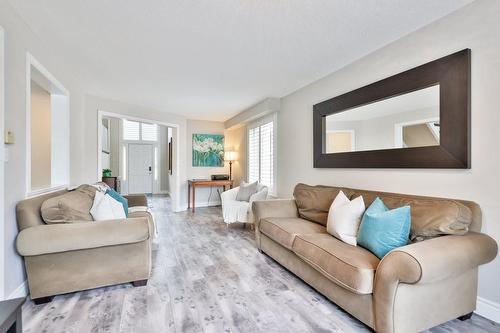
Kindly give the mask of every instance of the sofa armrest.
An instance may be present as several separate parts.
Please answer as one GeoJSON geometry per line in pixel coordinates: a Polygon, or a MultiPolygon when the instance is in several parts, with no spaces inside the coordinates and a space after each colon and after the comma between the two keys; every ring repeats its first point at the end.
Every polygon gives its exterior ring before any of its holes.
{"type": "Polygon", "coordinates": [[[220,196],[221,196],[221,200],[222,204],[226,201],[235,201],[239,190],[239,187],[236,187],[229,190],[222,192],[220,196]]]}
{"type": "Polygon", "coordinates": [[[258,201],[264,201],[267,199],[268,195],[268,188],[264,186],[261,190],[255,193],[250,197],[249,202],[248,219],[248,223],[255,224],[255,219],[252,208],[253,202],[258,201]]]}
{"type": "Polygon", "coordinates": [[[16,242],[17,249],[20,255],[25,256],[32,256],[71,251],[117,245],[141,242],[150,238],[150,230],[147,218],[135,218],[76,223],[41,225],[24,229],[18,234],[16,242]]]}
{"type": "Polygon", "coordinates": [[[273,200],[258,201],[254,201],[251,206],[255,228],[255,232],[256,242],[258,249],[261,249],[261,240],[259,226],[261,219],[269,217],[298,217],[298,212],[296,204],[294,199],[271,199],[273,200]]]}
{"type": "Polygon", "coordinates": [[[411,284],[430,283],[459,275],[493,260],[497,256],[497,243],[490,236],[480,233],[470,232],[462,236],[443,236],[404,246],[390,252],[382,259],[377,268],[374,284],[374,294],[376,327],[378,331],[390,332],[392,325],[394,300],[399,283],[411,284]]]}
{"type": "Polygon", "coordinates": [[[252,205],[252,210],[255,217],[256,228],[260,222],[261,218],[272,217],[298,217],[298,212],[296,204],[294,199],[274,199],[272,200],[258,201],[254,201],[252,205]]]}
{"type": "Polygon", "coordinates": [[[147,197],[145,194],[132,194],[130,195],[126,195],[122,196],[128,201],[128,206],[130,207],[139,206],[143,206],[147,207],[148,206],[148,202],[147,197]]]}

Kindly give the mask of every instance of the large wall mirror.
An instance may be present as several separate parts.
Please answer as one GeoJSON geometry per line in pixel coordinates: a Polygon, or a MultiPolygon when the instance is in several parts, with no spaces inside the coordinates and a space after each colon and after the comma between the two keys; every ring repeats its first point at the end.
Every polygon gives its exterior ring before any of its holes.
{"type": "Polygon", "coordinates": [[[314,110],[314,167],[372,168],[470,168],[470,50],[467,49],[434,61],[315,105],[314,110]]]}

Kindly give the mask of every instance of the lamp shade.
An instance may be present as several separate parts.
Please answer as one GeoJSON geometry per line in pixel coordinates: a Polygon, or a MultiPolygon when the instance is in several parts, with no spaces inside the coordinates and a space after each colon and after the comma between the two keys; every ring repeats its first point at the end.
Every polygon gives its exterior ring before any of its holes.
{"type": "Polygon", "coordinates": [[[227,161],[235,161],[237,157],[237,153],[233,151],[225,151],[224,156],[224,160],[227,161]]]}

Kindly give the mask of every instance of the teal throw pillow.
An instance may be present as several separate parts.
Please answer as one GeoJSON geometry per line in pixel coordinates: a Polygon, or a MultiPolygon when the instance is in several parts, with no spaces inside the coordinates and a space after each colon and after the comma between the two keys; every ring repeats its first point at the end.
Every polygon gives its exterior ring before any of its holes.
{"type": "Polygon", "coordinates": [[[113,189],[110,188],[106,190],[106,194],[108,194],[113,198],[122,204],[124,209],[125,215],[127,218],[128,216],[128,200],[126,199],[113,189]]]}
{"type": "Polygon", "coordinates": [[[357,244],[367,249],[381,259],[390,251],[398,247],[405,246],[408,242],[411,224],[410,206],[405,206],[390,210],[385,205],[381,199],[377,197],[365,212],[363,217],[361,223],[357,238],[357,244]]]}

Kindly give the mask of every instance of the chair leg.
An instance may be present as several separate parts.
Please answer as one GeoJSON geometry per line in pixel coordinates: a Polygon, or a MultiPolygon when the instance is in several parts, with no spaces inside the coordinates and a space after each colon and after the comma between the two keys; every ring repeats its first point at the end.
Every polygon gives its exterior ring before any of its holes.
{"type": "Polygon", "coordinates": [[[47,297],[42,297],[33,299],[34,303],[37,305],[45,304],[51,302],[53,300],[54,296],[45,296],[47,297]]]}
{"type": "Polygon", "coordinates": [[[474,312],[470,312],[470,313],[464,315],[457,318],[458,319],[462,321],[464,321],[470,319],[473,313],[474,312]]]}
{"type": "Polygon", "coordinates": [[[148,281],[146,278],[145,280],[141,280],[135,281],[132,282],[133,286],[136,287],[146,286],[148,281]]]}

